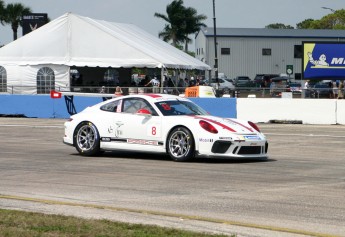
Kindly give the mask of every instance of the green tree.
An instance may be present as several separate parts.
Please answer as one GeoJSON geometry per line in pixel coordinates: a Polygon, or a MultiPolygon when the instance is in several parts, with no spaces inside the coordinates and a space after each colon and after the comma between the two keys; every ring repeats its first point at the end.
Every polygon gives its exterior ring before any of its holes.
{"type": "Polygon", "coordinates": [[[180,43],[185,43],[185,51],[188,52],[188,43],[192,42],[189,36],[191,34],[193,34],[199,31],[201,27],[206,26],[202,21],[208,18],[204,15],[198,15],[196,10],[192,7],[187,8],[183,6],[183,0],[174,0],[171,4],[167,5],[166,10],[167,15],[159,13],[155,13],[154,16],[162,19],[166,21],[167,23],[164,28],[164,30],[159,33],[159,37],[163,38],[163,40],[167,42],[171,40],[173,45],[177,48],[180,43]]]}
{"type": "Polygon", "coordinates": [[[3,0],[0,0],[0,22],[3,26],[4,25],[5,15],[5,5],[3,0]]]}
{"type": "Polygon", "coordinates": [[[190,7],[185,9],[185,16],[184,20],[183,29],[182,29],[185,35],[185,40],[184,38],[185,44],[185,52],[188,52],[188,44],[192,41],[188,36],[191,34],[198,33],[196,32],[200,31],[201,27],[206,27],[206,26],[202,21],[207,19],[207,16],[203,15],[198,15],[196,9],[190,7]]]}
{"type": "Polygon", "coordinates": [[[339,10],[338,10],[333,13],[327,15],[323,17],[319,20],[314,20],[316,21],[312,22],[311,27],[313,29],[345,29],[345,10],[343,9],[339,10]]]}
{"type": "Polygon", "coordinates": [[[11,25],[13,32],[13,40],[16,40],[17,38],[17,33],[19,25],[21,25],[21,18],[23,14],[27,14],[31,13],[31,9],[19,3],[15,3],[13,4],[8,4],[5,9],[5,15],[4,20],[7,24],[11,24],[11,25]]]}
{"type": "Polygon", "coordinates": [[[282,23],[273,23],[275,24],[270,24],[265,26],[265,28],[270,29],[294,29],[294,27],[290,25],[286,25],[282,23]]]}
{"type": "Polygon", "coordinates": [[[310,18],[308,19],[307,19],[301,22],[296,24],[296,28],[299,29],[310,29],[312,25],[315,20],[310,18]]]}
{"type": "Polygon", "coordinates": [[[311,19],[307,19],[297,24],[297,29],[345,29],[345,10],[341,9],[334,12],[325,16],[318,20],[311,19]]]}
{"type": "Polygon", "coordinates": [[[168,23],[165,26],[163,31],[159,32],[159,37],[160,37],[165,41],[167,42],[171,40],[172,41],[172,45],[176,47],[178,44],[183,42],[185,37],[181,29],[183,22],[185,8],[183,5],[183,0],[174,0],[171,4],[167,5],[166,10],[167,15],[166,15],[159,13],[155,13],[154,16],[162,19],[166,21],[168,23]]]}

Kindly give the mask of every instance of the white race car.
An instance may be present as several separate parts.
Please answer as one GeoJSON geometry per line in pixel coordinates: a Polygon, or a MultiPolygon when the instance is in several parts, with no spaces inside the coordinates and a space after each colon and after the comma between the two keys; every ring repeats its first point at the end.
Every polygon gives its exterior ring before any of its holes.
{"type": "Polygon", "coordinates": [[[173,161],[185,161],[190,160],[197,156],[224,158],[267,158],[268,143],[265,137],[254,123],[230,118],[223,118],[212,116],[190,100],[178,96],[163,94],[141,94],[117,97],[100,103],[86,109],[70,118],[65,124],[65,135],[63,139],[65,144],[73,145],[81,155],[90,156],[96,155],[102,151],[121,150],[168,153],[173,161]]]}

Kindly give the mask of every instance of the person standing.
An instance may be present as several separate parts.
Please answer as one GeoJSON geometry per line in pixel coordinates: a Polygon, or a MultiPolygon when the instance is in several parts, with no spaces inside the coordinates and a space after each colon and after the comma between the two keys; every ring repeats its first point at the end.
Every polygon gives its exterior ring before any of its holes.
{"type": "Polygon", "coordinates": [[[114,97],[122,96],[123,93],[121,87],[120,86],[116,86],[114,95],[116,96],[114,97]]]}
{"type": "Polygon", "coordinates": [[[105,93],[105,86],[102,86],[100,92],[101,93],[105,93]]]}
{"type": "Polygon", "coordinates": [[[151,84],[153,88],[153,93],[159,93],[159,91],[160,81],[155,77],[149,81],[145,86],[149,86],[147,85],[151,84]]]}
{"type": "MultiPolygon", "coordinates": [[[[183,87],[189,87],[189,82],[188,78],[185,78],[183,82],[183,84],[184,82],[183,87]]],[[[181,87],[183,86],[178,86],[181,87]]]]}
{"type": "Polygon", "coordinates": [[[335,100],[338,96],[338,87],[336,82],[334,80],[333,85],[333,89],[332,87],[333,93],[333,97],[335,100]]]}
{"type": "Polygon", "coordinates": [[[305,98],[309,98],[310,96],[310,89],[309,91],[310,87],[309,80],[306,80],[306,81],[304,85],[304,86],[303,90],[304,88],[305,98]]]}
{"type": "Polygon", "coordinates": [[[332,92],[333,85],[332,81],[330,81],[328,82],[329,92],[329,98],[332,99],[333,97],[333,90],[332,92]]]}
{"type": "Polygon", "coordinates": [[[342,81],[344,80],[340,81],[338,89],[338,97],[336,98],[340,99],[344,99],[344,81],[342,81]]]}

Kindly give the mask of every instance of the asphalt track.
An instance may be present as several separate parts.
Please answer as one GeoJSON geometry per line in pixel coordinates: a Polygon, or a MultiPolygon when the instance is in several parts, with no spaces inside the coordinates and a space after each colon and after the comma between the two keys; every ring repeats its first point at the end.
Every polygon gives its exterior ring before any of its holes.
{"type": "Polygon", "coordinates": [[[167,156],[142,154],[138,153],[108,152],[99,157],[87,158],[79,156],[74,148],[62,144],[64,120],[54,119],[0,118],[0,208],[14,209],[79,216],[90,218],[102,218],[128,222],[160,225],[214,233],[235,234],[242,236],[345,236],[345,127],[340,125],[258,124],[269,140],[269,153],[270,157],[267,161],[247,160],[222,160],[202,159],[188,163],[177,163],[170,160],[167,156]]]}

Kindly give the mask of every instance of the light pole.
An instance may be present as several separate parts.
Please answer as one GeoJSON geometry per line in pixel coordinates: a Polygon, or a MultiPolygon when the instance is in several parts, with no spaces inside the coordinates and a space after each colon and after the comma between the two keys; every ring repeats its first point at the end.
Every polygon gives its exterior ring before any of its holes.
{"type": "Polygon", "coordinates": [[[218,66],[217,49],[217,40],[216,25],[215,8],[215,0],[213,0],[213,16],[214,32],[214,41],[215,57],[215,63],[214,67],[215,71],[215,75],[217,86],[218,87],[219,87],[218,72],[218,66]]]}
{"type": "Polygon", "coordinates": [[[335,10],[331,8],[325,7],[320,7],[324,9],[329,10],[333,13],[335,12],[335,10]]]}

